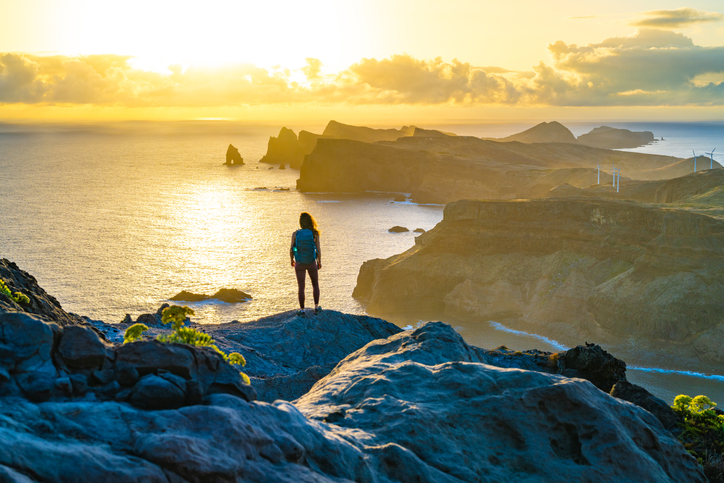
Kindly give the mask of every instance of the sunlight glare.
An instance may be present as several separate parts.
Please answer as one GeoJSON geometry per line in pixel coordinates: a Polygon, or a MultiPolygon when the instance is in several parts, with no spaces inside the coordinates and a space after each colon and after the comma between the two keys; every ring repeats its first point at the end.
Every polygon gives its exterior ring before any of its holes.
{"type": "MultiPolygon", "coordinates": [[[[334,63],[336,59],[344,58],[343,64],[352,63],[359,49],[351,49],[355,54],[350,55],[350,43],[338,41],[343,37],[348,41],[351,37],[345,19],[352,22],[344,2],[321,0],[302,4],[288,0],[273,2],[260,2],[225,0],[215,0],[202,3],[183,1],[182,2],[129,0],[120,7],[116,3],[102,2],[88,2],[79,10],[81,18],[75,20],[81,28],[75,34],[76,52],[84,53],[82,46],[93,46],[94,54],[111,52],[136,56],[137,64],[161,73],[173,63],[185,63],[201,67],[215,67],[237,63],[251,63],[263,67],[280,64],[286,66],[303,66],[307,57],[325,58],[334,63]]],[[[69,19],[76,14],[65,12],[69,19]]]]}

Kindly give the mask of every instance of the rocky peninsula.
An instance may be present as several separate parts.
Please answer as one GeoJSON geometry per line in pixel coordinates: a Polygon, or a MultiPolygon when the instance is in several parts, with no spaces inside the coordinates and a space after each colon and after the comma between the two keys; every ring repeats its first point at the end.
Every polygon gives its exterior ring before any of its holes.
{"type": "Polygon", "coordinates": [[[610,184],[612,179],[608,172],[613,165],[621,169],[622,175],[629,179],[650,180],[668,179],[688,174],[690,169],[680,158],[595,148],[571,143],[542,143],[532,144],[483,140],[475,137],[443,136],[412,136],[402,137],[393,142],[366,143],[357,141],[337,139],[319,139],[313,151],[307,155],[301,168],[297,188],[302,191],[325,192],[353,192],[382,191],[411,193],[413,201],[433,203],[445,203],[461,199],[510,199],[543,197],[552,189],[564,183],[580,188],[586,188],[598,182],[598,166],[602,169],[601,182],[610,184]]]}
{"type": "Polygon", "coordinates": [[[449,325],[434,322],[406,332],[382,320],[324,311],[324,319],[284,313],[255,322],[204,326],[221,347],[243,351],[252,385],[245,385],[236,371],[213,350],[181,344],[165,344],[151,339],[119,345],[117,327],[68,313],[27,274],[7,260],[0,261],[0,273],[12,291],[23,291],[30,301],[19,303],[0,293],[0,437],[5,444],[0,456],[2,481],[144,481],[157,482],[212,481],[524,481],[543,482],[566,480],[611,481],[706,482],[702,469],[671,433],[677,420],[667,405],[625,381],[625,364],[596,346],[584,345],[558,354],[530,351],[515,353],[504,348],[485,350],[469,346],[449,325]],[[618,398],[637,393],[636,405],[618,398]]]}

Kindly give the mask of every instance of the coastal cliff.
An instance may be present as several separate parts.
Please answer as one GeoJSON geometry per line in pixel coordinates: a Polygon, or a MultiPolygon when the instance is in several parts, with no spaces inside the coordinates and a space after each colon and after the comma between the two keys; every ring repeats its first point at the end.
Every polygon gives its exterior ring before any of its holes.
{"type": "Polygon", "coordinates": [[[277,137],[270,137],[266,154],[259,162],[273,164],[287,164],[294,169],[300,169],[305,156],[313,151],[319,139],[345,139],[369,143],[374,143],[380,141],[394,141],[403,136],[423,135],[446,135],[435,131],[426,131],[410,126],[405,126],[401,129],[374,129],[369,127],[349,125],[330,120],[321,135],[304,130],[300,131],[298,138],[292,130],[282,127],[277,137]]]}
{"type": "Polygon", "coordinates": [[[366,302],[368,312],[378,315],[407,314],[428,318],[445,315],[469,321],[506,320],[516,328],[541,334],[569,344],[587,337],[615,344],[631,337],[681,351],[692,360],[700,359],[716,365],[724,362],[724,299],[724,221],[698,214],[624,202],[597,200],[544,200],[538,201],[461,201],[447,205],[442,223],[416,239],[415,247],[391,258],[368,261],[361,267],[354,295],[366,302]]]}
{"type": "MultiPolygon", "coordinates": [[[[624,394],[626,365],[595,346],[582,346],[555,354],[537,351],[513,352],[501,347],[490,351],[469,346],[449,325],[432,322],[412,331],[402,331],[379,319],[330,313],[324,324],[284,313],[240,330],[239,322],[208,328],[221,343],[245,351],[249,367],[259,363],[257,382],[272,365],[259,353],[265,348],[279,360],[287,353],[287,368],[336,361],[333,368],[315,370],[317,382],[291,403],[280,399],[271,403],[255,400],[256,394],[213,349],[147,340],[120,345],[112,342],[114,327],[95,320],[93,328],[70,324],[62,327],[23,306],[0,308],[0,419],[0,438],[6,445],[0,456],[0,478],[9,481],[159,481],[383,481],[477,481],[481,475],[499,480],[553,481],[557,480],[691,482],[707,481],[700,466],[668,430],[676,424],[675,415],[665,403],[649,395],[634,405],[606,393],[624,394]],[[333,345],[327,342],[330,322],[339,325],[333,345]],[[319,342],[316,346],[295,342],[299,339],[319,342]],[[106,341],[99,339],[97,330],[109,334],[106,341]]],[[[4,260],[15,281],[31,276],[4,260]]],[[[311,374],[291,374],[277,382],[286,386],[311,374]]]]}
{"type": "Polygon", "coordinates": [[[278,136],[269,138],[267,152],[265,156],[260,160],[261,163],[278,164],[282,165],[287,164],[291,167],[298,169],[301,164],[306,153],[300,144],[295,133],[290,128],[282,127],[278,136]]]}

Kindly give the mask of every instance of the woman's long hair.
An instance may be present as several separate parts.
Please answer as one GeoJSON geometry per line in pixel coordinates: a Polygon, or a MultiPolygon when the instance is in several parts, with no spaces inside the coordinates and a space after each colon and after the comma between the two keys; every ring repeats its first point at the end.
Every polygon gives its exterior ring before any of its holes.
{"type": "Polygon", "coordinates": [[[312,230],[315,236],[319,236],[320,232],[317,225],[316,220],[310,214],[306,212],[301,212],[299,222],[302,229],[308,229],[312,230]]]}

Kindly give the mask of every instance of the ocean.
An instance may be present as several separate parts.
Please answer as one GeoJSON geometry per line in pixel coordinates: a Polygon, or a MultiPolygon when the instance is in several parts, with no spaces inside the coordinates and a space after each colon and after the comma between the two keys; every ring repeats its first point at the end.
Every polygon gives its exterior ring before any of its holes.
{"type": "MultiPolygon", "coordinates": [[[[299,193],[295,188],[298,171],[273,169],[257,161],[265,154],[269,136],[278,135],[279,126],[216,122],[182,123],[125,123],[90,126],[42,126],[0,125],[0,257],[7,258],[32,275],[66,310],[110,323],[156,311],[160,305],[182,290],[210,295],[222,288],[235,288],[253,295],[251,302],[229,305],[216,301],[188,304],[195,312],[194,321],[201,323],[244,322],[297,307],[295,277],[289,262],[290,239],[302,210],[311,213],[320,224],[323,267],[320,273],[322,307],[362,315],[365,309],[351,296],[361,264],[368,259],[389,257],[413,246],[416,228],[431,229],[442,219],[443,206],[393,202],[394,194],[379,193],[336,195],[299,193]],[[246,164],[238,167],[222,166],[229,142],[238,148],[246,164]],[[406,226],[411,232],[395,234],[387,232],[394,225],[406,226]]],[[[691,148],[709,151],[724,140],[724,123],[605,123],[614,127],[653,131],[659,142],[636,150],[686,157],[691,148]]],[[[637,369],[630,369],[628,377],[669,402],[678,393],[705,394],[724,403],[723,370],[716,374],[688,374],[635,361],[637,369]]],[[[457,329],[470,344],[490,349],[502,344],[514,349],[561,350],[555,343],[534,334],[520,333],[493,322],[457,329]]],[[[526,129],[532,124],[447,124],[426,127],[468,135],[501,137],[526,129]]],[[[566,124],[577,136],[600,124],[566,124]]],[[[289,126],[297,132],[302,128],[321,133],[324,126],[289,126]]],[[[307,306],[311,306],[311,287],[307,290],[307,306]]]]}

